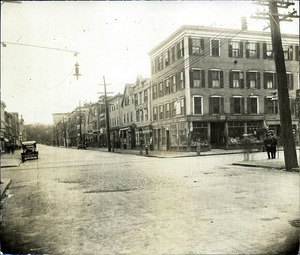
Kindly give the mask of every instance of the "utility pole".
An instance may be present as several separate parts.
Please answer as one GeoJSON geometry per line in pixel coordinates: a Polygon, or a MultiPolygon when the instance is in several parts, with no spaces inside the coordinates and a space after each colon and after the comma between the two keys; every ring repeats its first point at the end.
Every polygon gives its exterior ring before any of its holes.
{"type": "Polygon", "coordinates": [[[82,126],[81,128],[82,123],[81,108],[81,103],[79,100],[79,142],[77,143],[81,143],[82,141],[82,129],[81,131],[82,126]]]}
{"type": "Polygon", "coordinates": [[[287,9],[290,5],[294,5],[294,3],[289,1],[260,1],[254,4],[256,4],[269,7],[269,12],[258,12],[255,14],[263,16],[252,16],[252,18],[263,19],[269,19],[270,25],[264,29],[271,27],[271,35],[273,51],[277,77],[278,89],[277,91],[279,103],[280,119],[281,126],[282,128],[281,133],[283,144],[285,163],[286,170],[290,171],[294,168],[298,167],[297,157],[295,143],[292,128],[292,123],[290,105],[289,95],[287,83],[286,67],[285,65],[284,54],[282,46],[281,32],[280,29],[280,21],[287,21],[291,22],[293,18],[297,18],[296,12],[294,9],[292,13],[284,14],[278,14],[278,8],[285,8],[287,9]]]}
{"type": "Polygon", "coordinates": [[[66,134],[66,125],[64,121],[64,115],[63,117],[63,123],[64,133],[65,147],[67,147],[67,143],[66,134]]]}
{"type": "MultiPolygon", "coordinates": [[[[103,76],[104,85],[104,89],[105,105],[105,111],[106,115],[105,113],[106,122],[107,138],[108,151],[110,152],[111,150],[110,135],[110,131],[109,114],[109,110],[107,98],[107,94],[110,92],[107,92],[106,87],[105,76],[103,76]]],[[[100,85],[102,85],[101,83],[100,85]]]]}

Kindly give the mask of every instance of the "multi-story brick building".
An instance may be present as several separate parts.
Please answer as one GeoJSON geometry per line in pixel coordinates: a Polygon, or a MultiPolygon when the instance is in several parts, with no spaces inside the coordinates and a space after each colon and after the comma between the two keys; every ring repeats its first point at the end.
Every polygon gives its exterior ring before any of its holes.
{"type": "Polygon", "coordinates": [[[119,93],[109,98],[108,99],[110,126],[110,136],[112,148],[121,148],[120,129],[121,117],[121,113],[122,107],[121,107],[123,96],[123,95],[119,93]]]}
{"type": "Polygon", "coordinates": [[[126,149],[132,149],[136,148],[136,143],[135,130],[136,126],[134,118],[135,109],[134,104],[133,90],[134,84],[125,84],[125,86],[122,100],[121,105],[122,109],[120,113],[121,114],[120,119],[120,134],[121,148],[126,149]]]}
{"type": "Polygon", "coordinates": [[[88,120],[89,108],[89,104],[85,104],[84,106],[79,106],[74,110],[70,113],[68,115],[67,136],[67,145],[70,146],[77,146],[78,143],[81,139],[81,141],[85,141],[87,140],[88,128],[88,120]]]}
{"type": "MultiPolygon", "coordinates": [[[[194,150],[199,139],[204,149],[219,148],[230,148],[240,143],[244,133],[253,134],[258,141],[266,127],[273,129],[279,137],[281,132],[278,110],[278,102],[274,96],[277,90],[277,84],[270,33],[254,31],[231,29],[225,29],[197,26],[183,26],[153,49],[150,53],[152,73],[152,83],[153,131],[154,149],[164,149],[194,150]]],[[[294,113],[296,90],[299,83],[299,35],[282,34],[282,38],[285,57],[289,91],[291,99],[292,119],[294,128],[298,131],[298,120],[294,113]]]]}
{"type": "Polygon", "coordinates": [[[95,103],[91,103],[89,107],[88,120],[88,125],[87,138],[88,146],[95,147],[99,147],[100,125],[99,120],[100,122],[99,116],[100,112],[99,103],[97,102],[95,103]]]}
{"type": "Polygon", "coordinates": [[[132,88],[132,91],[134,103],[134,110],[135,114],[134,115],[135,119],[134,119],[136,126],[135,134],[136,136],[135,140],[136,142],[136,146],[140,146],[151,145],[152,148],[152,135],[151,102],[151,81],[148,77],[146,79],[141,76],[138,76],[135,84],[132,88]]]}
{"type": "Polygon", "coordinates": [[[121,148],[130,149],[139,148],[139,146],[152,145],[152,128],[151,109],[152,111],[151,102],[151,80],[148,78],[143,78],[142,76],[138,76],[136,80],[135,84],[126,84],[125,86],[124,93],[122,99],[120,113],[120,128],[119,132],[120,134],[121,148]]]}

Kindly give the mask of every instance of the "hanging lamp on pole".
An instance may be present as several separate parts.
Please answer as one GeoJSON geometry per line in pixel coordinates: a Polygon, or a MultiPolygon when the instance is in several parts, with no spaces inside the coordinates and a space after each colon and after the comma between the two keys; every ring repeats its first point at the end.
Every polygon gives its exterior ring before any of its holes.
{"type": "Polygon", "coordinates": [[[76,76],[76,77],[78,81],[79,76],[81,76],[81,74],[79,74],[79,65],[77,62],[75,65],[75,74],[72,75],[76,76]]]}

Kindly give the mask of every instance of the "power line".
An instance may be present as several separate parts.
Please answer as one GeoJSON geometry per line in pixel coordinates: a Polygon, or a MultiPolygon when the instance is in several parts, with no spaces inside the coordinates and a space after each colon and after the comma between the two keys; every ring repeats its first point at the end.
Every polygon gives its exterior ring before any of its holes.
{"type": "MultiPolygon", "coordinates": [[[[229,29],[226,29],[214,37],[213,37],[212,41],[213,40],[225,37],[231,36],[228,40],[225,40],[224,43],[220,44],[219,48],[220,47],[221,47],[229,42],[235,37],[239,34],[245,30],[239,30],[237,33],[233,34],[232,31],[233,33],[233,31],[229,29]],[[229,31],[230,32],[225,35],[224,34],[225,31],[229,31]]],[[[208,56],[210,56],[210,42],[204,45],[204,49],[206,49],[203,54],[203,55],[193,61],[189,64],[191,66],[202,60],[208,56]]],[[[157,80],[162,79],[169,76],[170,74],[174,74],[174,69],[178,69],[176,68],[183,66],[179,63],[176,65],[171,69],[167,72],[160,75],[156,78],[157,80]]],[[[189,46],[186,46],[184,49],[185,52],[189,50],[189,46]]],[[[251,25],[257,21],[255,19],[255,21],[251,23],[251,25]]]]}
{"type": "Polygon", "coordinates": [[[7,46],[7,44],[22,46],[30,47],[41,48],[51,50],[63,51],[68,52],[74,53],[74,56],[76,56],[81,52],[69,50],[57,48],[43,46],[27,44],[20,43],[8,42],[1,41],[2,46],[5,47],[7,46]]]}

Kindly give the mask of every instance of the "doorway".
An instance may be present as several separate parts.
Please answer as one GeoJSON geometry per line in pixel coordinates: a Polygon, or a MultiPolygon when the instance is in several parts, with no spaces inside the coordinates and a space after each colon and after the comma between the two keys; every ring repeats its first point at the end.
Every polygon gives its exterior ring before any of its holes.
{"type": "Polygon", "coordinates": [[[169,130],[166,130],[166,150],[170,150],[170,141],[169,130]]]}
{"type": "Polygon", "coordinates": [[[157,145],[159,151],[160,148],[160,140],[161,138],[160,129],[158,129],[158,140],[157,145]]]}
{"type": "Polygon", "coordinates": [[[211,125],[211,148],[214,149],[221,148],[225,148],[225,145],[226,143],[224,131],[225,127],[225,123],[212,122],[211,125]]]}

